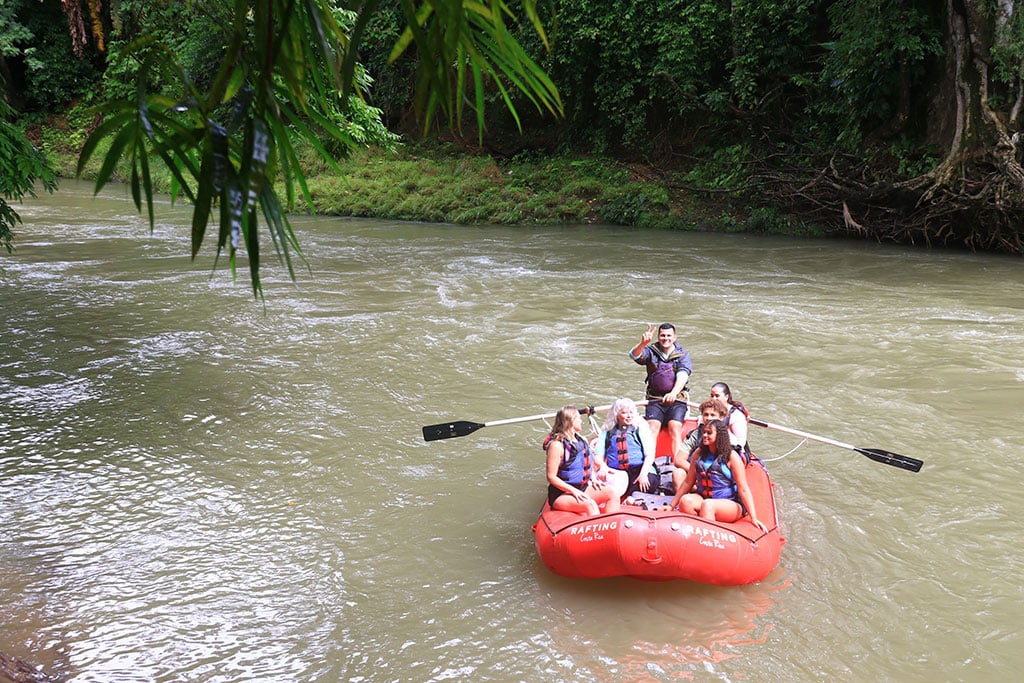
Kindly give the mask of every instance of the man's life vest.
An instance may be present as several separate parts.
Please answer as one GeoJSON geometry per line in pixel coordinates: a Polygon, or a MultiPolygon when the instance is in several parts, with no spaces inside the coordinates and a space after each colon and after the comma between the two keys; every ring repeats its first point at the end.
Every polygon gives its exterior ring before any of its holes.
{"type": "Polygon", "coordinates": [[[675,385],[676,375],[675,360],[682,357],[682,353],[674,350],[667,359],[663,358],[659,349],[654,344],[650,345],[655,347],[650,355],[654,359],[646,364],[648,374],[646,380],[648,387],[648,394],[652,396],[662,396],[670,392],[675,385]]]}

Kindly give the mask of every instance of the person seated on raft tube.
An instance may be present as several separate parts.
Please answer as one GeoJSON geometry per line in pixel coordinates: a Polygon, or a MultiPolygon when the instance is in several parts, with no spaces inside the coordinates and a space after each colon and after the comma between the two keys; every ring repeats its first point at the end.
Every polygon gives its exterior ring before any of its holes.
{"type": "Polygon", "coordinates": [[[548,500],[552,509],[579,513],[589,516],[600,514],[600,506],[604,505],[606,513],[618,512],[620,508],[619,491],[605,480],[608,467],[595,457],[591,447],[581,435],[582,421],[579,411],[574,406],[566,406],[557,411],[551,431],[544,441],[548,487],[548,500]]]}
{"type": "MultiPolygon", "coordinates": [[[[654,471],[655,449],[655,442],[648,426],[645,421],[641,419],[634,400],[626,398],[620,398],[614,401],[595,443],[594,451],[597,459],[605,462],[610,470],[620,472],[628,477],[621,495],[627,503],[632,501],[627,497],[638,490],[645,492],[657,492],[660,476],[654,471]]],[[[613,474],[609,472],[608,480],[611,484],[613,474]]]]}
{"type": "Polygon", "coordinates": [[[681,452],[681,457],[672,461],[676,469],[672,473],[672,478],[674,490],[678,491],[689,468],[689,456],[699,444],[704,425],[713,420],[724,420],[728,412],[726,404],[718,399],[707,399],[699,405],[700,416],[698,426],[689,432],[683,442],[681,452]]]}
{"type": "Polygon", "coordinates": [[[662,425],[667,425],[671,439],[673,458],[678,457],[682,439],[682,427],[687,411],[687,383],[692,371],[690,355],[677,341],[676,328],[670,323],[662,323],[658,329],[658,341],[653,343],[654,326],[649,323],[640,342],[628,352],[635,363],[646,366],[646,397],[649,401],[644,411],[655,442],[662,425]]]}
{"type": "Polygon", "coordinates": [[[721,417],[727,424],[731,442],[733,447],[743,458],[745,463],[750,461],[750,451],[748,441],[748,423],[749,413],[743,404],[734,399],[728,384],[721,381],[711,386],[710,397],[719,399],[727,405],[729,411],[721,417]]]}
{"type": "Polygon", "coordinates": [[[712,420],[705,425],[701,437],[701,444],[691,455],[689,471],[668,508],[677,509],[687,514],[698,515],[705,519],[732,523],[749,514],[752,523],[763,532],[768,533],[768,527],[757,518],[753,498],[746,479],[744,459],[732,448],[726,423],[721,420],[712,420]],[[697,492],[688,492],[695,483],[697,492]]]}

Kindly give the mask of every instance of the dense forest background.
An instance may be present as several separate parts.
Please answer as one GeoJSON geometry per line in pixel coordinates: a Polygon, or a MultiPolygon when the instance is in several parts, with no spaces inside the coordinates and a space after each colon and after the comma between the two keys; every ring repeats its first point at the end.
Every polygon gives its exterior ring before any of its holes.
{"type": "MultiPolygon", "coordinates": [[[[432,54],[420,40],[402,42],[408,21],[436,3],[403,0],[333,3],[339,23],[352,39],[347,64],[357,85],[326,116],[348,133],[342,144],[323,138],[328,152],[342,154],[344,145],[390,145],[395,136],[441,135],[475,154],[482,152],[499,159],[602,155],[640,164],[687,192],[730,197],[830,229],[877,239],[1024,254],[1024,156],[1020,136],[1024,103],[1024,19],[1012,0],[656,0],[640,1],[558,0],[517,4],[463,1],[468,14],[498,7],[497,19],[557,88],[557,107],[516,82],[522,74],[466,71],[449,54],[432,54]],[[439,105],[436,94],[444,79],[474,81],[476,88],[455,88],[454,107],[439,105]],[[441,80],[419,87],[437,72],[441,80]]],[[[9,124],[28,134],[60,114],[83,130],[100,126],[102,113],[66,117],[116,98],[133,98],[141,73],[149,88],[170,90],[182,78],[201,88],[218,73],[230,26],[241,3],[230,0],[196,3],[125,0],[5,0],[0,7],[0,73],[9,124]],[[140,39],[173,52],[180,74],[166,60],[145,58],[140,39]]]]}

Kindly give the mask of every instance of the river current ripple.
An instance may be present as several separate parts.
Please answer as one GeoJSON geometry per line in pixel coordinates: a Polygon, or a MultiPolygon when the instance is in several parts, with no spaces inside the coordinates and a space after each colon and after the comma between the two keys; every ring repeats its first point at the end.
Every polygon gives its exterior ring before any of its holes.
{"type": "Polygon", "coordinates": [[[1024,272],[1016,259],[858,243],[638,231],[603,226],[475,227],[337,219],[295,219],[308,264],[294,284],[274,265],[267,266],[266,303],[253,300],[241,266],[237,283],[206,254],[188,260],[188,210],[164,204],[152,235],[120,189],[92,198],[87,185],[72,183],[24,206],[16,253],[2,261],[5,296],[0,363],[0,648],[67,681],[347,681],[988,680],[1011,677],[1023,668],[1019,469],[1024,368],[1024,272]],[[642,371],[625,357],[647,322],[674,321],[694,360],[693,395],[703,399],[713,381],[727,380],[756,418],[864,447],[882,448],[925,460],[918,475],[873,462],[855,452],[752,427],[751,442],[772,469],[786,542],[779,568],[760,584],[728,589],[683,583],[649,584],[627,580],[572,581],[553,576],[538,562],[529,530],[544,497],[541,421],[485,428],[463,438],[424,443],[420,426],[452,419],[487,421],[552,412],[565,403],[602,405],[623,394],[640,398],[642,371]]]}

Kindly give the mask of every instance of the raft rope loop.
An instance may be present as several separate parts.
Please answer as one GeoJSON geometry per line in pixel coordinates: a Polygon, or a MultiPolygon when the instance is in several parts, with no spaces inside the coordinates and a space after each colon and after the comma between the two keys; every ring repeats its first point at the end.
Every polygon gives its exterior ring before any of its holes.
{"type": "Polygon", "coordinates": [[[767,463],[781,460],[787,457],[792,454],[808,441],[805,438],[801,441],[788,452],[780,456],[770,459],[758,458],[763,462],[767,463]]]}
{"type": "MultiPolygon", "coordinates": [[[[593,414],[588,414],[589,425],[591,432],[588,441],[598,436],[601,430],[599,425],[593,414]]],[[[541,419],[547,429],[549,434],[554,424],[549,423],[547,419],[541,419]]]]}

